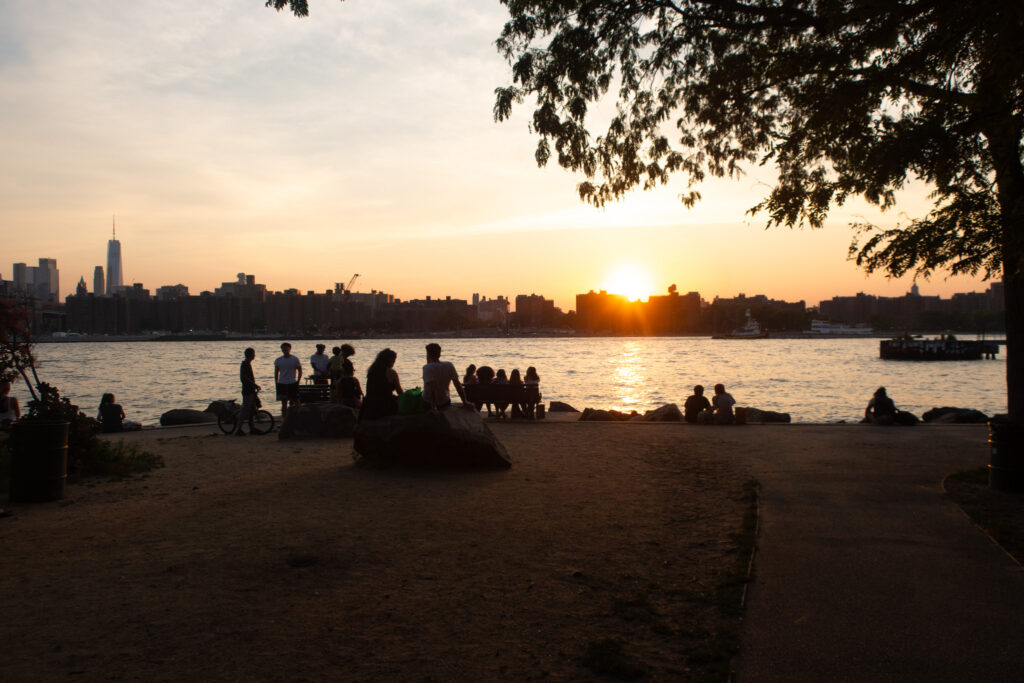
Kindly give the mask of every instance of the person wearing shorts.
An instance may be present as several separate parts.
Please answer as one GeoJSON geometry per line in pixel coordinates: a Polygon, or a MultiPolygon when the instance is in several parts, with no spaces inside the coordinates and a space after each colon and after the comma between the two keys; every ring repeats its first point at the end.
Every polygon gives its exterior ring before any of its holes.
{"type": "Polygon", "coordinates": [[[291,345],[286,342],[281,345],[282,355],[274,360],[274,373],[277,395],[277,399],[282,403],[282,418],[286,417],[290,405],[294,406],[299,403],[299,381],[302,375],[302,365],[298,358],[291,354],[291,345]]]}

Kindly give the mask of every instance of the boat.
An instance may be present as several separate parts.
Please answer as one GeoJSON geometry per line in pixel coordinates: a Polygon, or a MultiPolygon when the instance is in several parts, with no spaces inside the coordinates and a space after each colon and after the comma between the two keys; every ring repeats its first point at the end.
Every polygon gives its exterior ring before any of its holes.
{"type": "Polygon", "coordinates": [[[734,329],[729,334],[713,336],[712,339],[762,339],[768,337],[768,332],[762,329],[757,321],[750,314],[750,310],[746,309],[746,321],[744,325],[734,329]]]}
{"type": "Polygon", "coordinates": [[[983,358],[995,358],[999,348],[998,343],[991,341],[960,341],[952,335],[944,335],[938,338],[930,339],[908,336],[880,341],[880,358],[888,360],[908,360],[931,361],[954,360],[979,360],[983,358]]]}
{"type": "Polygon", "coordinates": [[[810,330],[803,331],[805,335],[818,337],[829,336],[867,336],[873,334],[873,328],[861,324],[854,326],[849,326],[842,323],[836,323],[828,321],[818,320],[812,320],[810,330]]]}

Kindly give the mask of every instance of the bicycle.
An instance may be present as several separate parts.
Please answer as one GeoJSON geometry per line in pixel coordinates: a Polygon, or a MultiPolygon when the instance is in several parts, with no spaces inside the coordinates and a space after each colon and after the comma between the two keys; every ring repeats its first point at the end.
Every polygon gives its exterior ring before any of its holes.
{"type": "MultiPolygon", "coordinates": [[[[275,419],[269,411],[261,409],[262,403],[257,395],[254,401],[253,408],[254,412],[251,423],[248,419],[243,419],[243,424],[250,424],[250,434],[262,435],[271,432],[275,425],[275,419]]],[[[225,415],[218,416],[218,427],[226,434],[233,434],[236,430],[241,411],[241,406],[236,404],[235,408],[225,415]]]]}

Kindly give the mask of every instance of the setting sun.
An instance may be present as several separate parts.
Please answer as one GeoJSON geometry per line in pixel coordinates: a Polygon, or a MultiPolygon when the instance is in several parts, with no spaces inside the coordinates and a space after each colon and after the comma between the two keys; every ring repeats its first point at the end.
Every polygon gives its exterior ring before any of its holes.
{"type": "Polygon", "coordinates": [[[648,298],[654,290],[654,282],[649,272],[643,268],[632,264],[625,264],[616,267],[609,273],[602,288],[612,294],[617,294],[625,296],[631,301],[635,301],[648,298]]]}

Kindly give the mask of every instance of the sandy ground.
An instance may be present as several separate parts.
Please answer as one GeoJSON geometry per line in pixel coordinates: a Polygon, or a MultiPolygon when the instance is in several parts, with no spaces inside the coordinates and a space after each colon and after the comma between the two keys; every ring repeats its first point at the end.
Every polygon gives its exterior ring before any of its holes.
{"type": "Polygon", "coordinates": [[[608,637],[616,640],[657,679],[687,679],[691,662],[721,622],[714,590],[735,563],[735,534],[743,511],[742,488],[748,477],[742,465],[719,458],[701,430],[677,425],[491,424],[510,452],[515,467],[503,472],[372,471],[352,465],[352,440],[281,442],[274,436],[236,438],[215,433],[216,427],[150,431],[125,436],[164,456],[167,466],[143,477],[120,481],[94,480],[70,486],[66,501],[14,507],[14,515],[0,520],[0,602],[2,606],[0,680],[391,680],[584,679],[594,677],[582,662],[587,646],[608,637]]]}
{"type": "MultiPolygon", "coordinates": [[[[768,480],[801,465],[857,470],[895,451],[908,463],[930,461],[949,451],[949,466],[985,457],[984,428],[931,427],[891,430],[860,426],[793,425],[702,428],[678,424],[546,423],[490,424],[513,458],[514,467],[502,472],[373,471],[352,465],[352,440],[281,442],[273,436],[239,438],[220,435],[214,427],[156,430],[124,436],[164,456],[166,467],[139,478],[121,481],[94,480],[71,486],[64,502],[15,506],[14,515],[0,519],[0,681],[45,680],[575,680],[596,678],[583,663],[588,646],[611,637],[656,680],[695,680],[711,633],[737,624],[718,609],[715,589],[736,563],[734,535],[745,508],[741,490],[752,475],[768,480]]],[[[929,487],[939,496],[939,462],[929,487]]]]}

